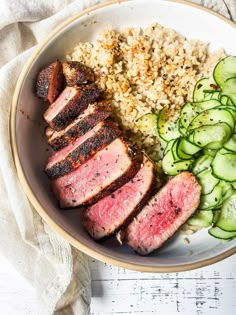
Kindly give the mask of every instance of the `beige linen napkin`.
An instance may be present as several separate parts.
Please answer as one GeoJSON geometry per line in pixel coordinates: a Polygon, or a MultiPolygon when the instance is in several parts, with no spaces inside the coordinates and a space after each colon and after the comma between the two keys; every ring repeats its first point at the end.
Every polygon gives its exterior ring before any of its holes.
{"type": "MultiPolygon", "coordinates": [[[[31,206],[28,201],[17,178],[11,152],[8,128],[10,110],[13,94],[18,77],[26,61],[35,49],[35,45],[46,37],[50,31],[67,18],[100,1],[92,0],[50,0],[1,0],[0,5],[0,250],[23,276],[36,288],[38,299],[38,314],[43,315],[54,314],[77,315],[89,313],[90,295],[90,275],[86,256],[74,249],[45,223],[31,206]]],[[[192,0],[214,9],[229,18],[236,18],[235,0],[203,0],[192,0]]]]}
{"type": "Polygon", "coordinates": [[[57,310],[56,314],[89,314],[91,283],[87,257],[78,251],[71,248],[67,242],[47,225],[30,205],[17,178],[11,152],[8,128],[9,117],[12,98],[18,77],[26,61],[32,53],[36,44],[47,36],[56,26],[69,17],[100,1],[92,0],[69,1],[59,0],[50,1],[46,0],[31,1],[23,0],[2,0],[0,4],[0,250],[14,266],[36,289],[38,298],[37,313],[41,315],[53,314],[57,310]]]}

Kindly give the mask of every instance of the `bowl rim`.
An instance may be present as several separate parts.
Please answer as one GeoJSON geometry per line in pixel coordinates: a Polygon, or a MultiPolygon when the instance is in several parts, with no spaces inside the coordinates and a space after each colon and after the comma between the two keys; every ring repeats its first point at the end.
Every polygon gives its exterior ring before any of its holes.
{"type": "MultiPolygon", "coordinates": [[[[201,260],[201,261],[179,265],[165,266],[146,266],[148,265],[130,263],[117,258],[113,258],[109,255],[103,253],[99,250],[91,249],[89,246],[78,240],[68,232],[67,232],[55,222],[41,205],[39,201],[33,192],[25,176],[23,169],[21,165],[16,143],[16,113],[18,101],[23,83],[32,64],[38,56],[47,43],[57,34],[68,25],[80,17],[87,15],[96,10],[105,7],[123,2],[133,1],[127,0],[111,0],[91,7],[69,18],[53,30],[37,47],[24,66],[18,79],[14,93],[10,114],[9,130],[10,138],[10,143],[14,162],[19,180],[30,202],[41,217],[57,232],[73,246],[88,255],[103,262],[111,264],[120,267],[143,272],[177,272],[190,270],[206,266],[220,261],[236,253],[236,246],[222,253],[211,258],[201,260]]],[[[199,9],[217,17],[235,28],[236,28],[236,24],[225,17],[207,8],[197,4],[188,2],[184,0],[167,0],[168,2],[179,3],[199,9]]]]}

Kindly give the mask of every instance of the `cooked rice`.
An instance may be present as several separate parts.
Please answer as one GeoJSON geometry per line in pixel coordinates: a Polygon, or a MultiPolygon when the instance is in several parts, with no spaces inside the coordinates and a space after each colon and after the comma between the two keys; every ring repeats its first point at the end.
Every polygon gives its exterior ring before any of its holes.
{"type": "Polygon", "coordinates": [[[163,106],[167,106],[176,113],[187,100],[191,100],[194,84],[201,78],[209,75],[217,61],[224,56],[223,49],[213,53],[208,52],[208,43],[197,40],[189,40],[173,30],[155,23],[144,29],[138,28],[129,28],[121,31],[107,30],[94,42],[80,42],[68,59],[77,60],[93,68],[97,76],[97,83],[105,92],[105,96],[112,101],[115,116],[121,125],[126,136],[140,148],[145,150],[148,155],[156,162],[161,158],[161,150],[159,138],[152,134],[147,135],[139,131],[136,125],[136,120],[144,114],[151,112],[158,112],[163,106]]]}

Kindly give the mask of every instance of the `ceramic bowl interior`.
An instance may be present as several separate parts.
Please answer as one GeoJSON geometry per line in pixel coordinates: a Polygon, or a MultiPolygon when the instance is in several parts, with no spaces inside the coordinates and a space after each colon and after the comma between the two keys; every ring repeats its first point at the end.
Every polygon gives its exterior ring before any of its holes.
{"type": "Polygon", "coordinates": [[[147,271],[174,271],[191,269],[212,263],[234,253],[236,248],[236,239],[228,243],[224,243],[209,236],[206,229],[188,237],[191,243],[187,245],[183,243],[184,236],[177,234],[171,239],[163,247],[147,257],[138,256],[127,246],[120,246],[113,239],[102,243],[96,243],[89,237],[82,227],[81,222],[82,211],[78,209],[60,211],[56,200],[51,191],[49,181],[43,171],[45,163],[51,152],[46,142],[44,134],[45,123],[41,117],[46,108],[45,104],[35,97],[34,92],[35,79],[39,69],[58,58],[63,59],[66,54],[70,53],[79,41],[90,41],[96,39],[101,31],[108,28],[119,29],[130,26],[144,27],[156,21],[167,27],[171,27],[190,39],[199,39],[210,42],[210,50],[223,47],[228,54],[236,54],[235,37],[235,29],[233,25],[206,10],[182,2],[164,1],[138,0],[120,2],[99,6],[94,10],[90,10],[81,15],[71,19],[58,29],[39,48],[29,61],[22,73],[17,86],[12,110],[11,131],[13,151],[20,180],[31,202],[43,218],[76,247],[94,257],[107,262],[133,269],[147,271]]]}

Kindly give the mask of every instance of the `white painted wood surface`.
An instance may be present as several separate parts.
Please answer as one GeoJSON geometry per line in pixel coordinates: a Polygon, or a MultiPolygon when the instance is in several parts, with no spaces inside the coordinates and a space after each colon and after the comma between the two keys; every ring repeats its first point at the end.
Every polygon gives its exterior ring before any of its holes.
{"type": "MultiPolygon", "coordinates": [[[[235,255],[219,263],[196,270],[182,273],[164,274],[142,273],[127,270],[109,265],[90,259],[92,275],[92,293],[91,314],[96,315],[116,315],[120,314],[143,315],[155,314],[162,315],[173,315],[177,314],[186,315],[232,315],[236,314],[236,255],[235,255]]],[[[32,315],[36,314],[36,298],[34,289],[19,275],[0,253],[0,314],[7,315],[32,315]]]]}

